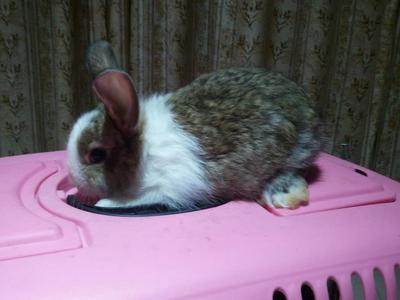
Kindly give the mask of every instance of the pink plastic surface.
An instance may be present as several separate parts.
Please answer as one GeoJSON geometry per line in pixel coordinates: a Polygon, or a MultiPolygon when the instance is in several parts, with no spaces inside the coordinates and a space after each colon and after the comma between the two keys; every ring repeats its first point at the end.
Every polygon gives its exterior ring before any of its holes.
{"type": "Polygon", "coordinates": [[[189,213],[150,217],[121,217],[98,215],[73,208],[64,202],[67,194],[73,191],[66,178],[65,152],[53,152],[0,159],[0,299],[164,299],[253,299],[271,299],[275,290],[283,291],[288,299],[301,299],[301,287],[305,282],[312,288],[317,299],[327,299],[327,279],[332,278],[337,282],[343,299],[352,299],[351,274],[356,272],[362,278],[366,300],[375,299],[373,269],[379,269],[385,279],[387,299],[396,299],[394,268],[400,261],[400,184],[366,169],[322,153],[310,178],[311,201],[309,205],[293,211],[274,209],[268,210],[253,202],[235,201],[218,207],[189,213]],[[362,170],[367,176],[357,173],[354,169],[362,170]]]}

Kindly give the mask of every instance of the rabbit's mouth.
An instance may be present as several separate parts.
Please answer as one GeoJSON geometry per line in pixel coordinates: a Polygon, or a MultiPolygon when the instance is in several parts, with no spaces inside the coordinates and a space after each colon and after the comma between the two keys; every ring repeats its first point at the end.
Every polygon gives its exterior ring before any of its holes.
{"type": "MultiPolygon", "coordinates": [[[[93,206],[98,202],[100,198],[98,197],[89,196],[85,194],[83,194],[79,191],[75,194],[73,194],[67,197],[70,197],[68,201],[74,201],[75,205],[71,205],[77,207],[78,203],[81,205],[93,206]]],[[[71,204],[70,202],[69,204],[71,204]]]]}
{"type": "Polygon", "coordinates": [[[106,186],[96,178],[88,178],[88,179],[82,176],[73,176],[76,175],[71,172],[69,174],[69,179],[79,191],[79,198],[82,199],[98,199],[106,197],[108,190],[106,186]]]}
{"type": "Polygon", "coordinates": [[[107,190],[97,186],[93,186],[89,184],[87,185],[77,185],[78,191],[79,189],[79,194],[82,198],[83,199],[97,199],[106,198],[107,196],[107,190]]]}

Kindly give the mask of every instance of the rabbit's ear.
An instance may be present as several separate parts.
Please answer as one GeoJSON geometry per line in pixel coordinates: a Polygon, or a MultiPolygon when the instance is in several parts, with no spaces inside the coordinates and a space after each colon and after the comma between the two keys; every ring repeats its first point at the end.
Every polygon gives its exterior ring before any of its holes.
{"type": "Polygon", "coordinates": [[[96,77],[93,83],[93,89],[97,96],[104,103],[108,115],[119,130],[124,134],[132,133],[138,121],[139,113],[139,106],[137,94],[134,87],[132,79],[126,72],[111,70],[103,73],[96,77]]]}
{"type": "Polygon", "coordinates": [[[103,40],[98,40],[89,46],[86,52],[86,64],[89,70],[93,76],[96,76],[102,72],[108,69],[119,69],[118,63],[111,45],[107,41],[103,40]]]}

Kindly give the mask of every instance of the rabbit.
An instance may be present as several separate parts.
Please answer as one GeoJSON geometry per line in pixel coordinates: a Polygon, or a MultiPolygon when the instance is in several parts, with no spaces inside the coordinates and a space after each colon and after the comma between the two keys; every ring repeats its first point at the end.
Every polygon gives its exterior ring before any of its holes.
{"type": "Polygon", "coordinates": [[[68,166],[71,179],[82,194],[100,199],[95,205],[101,207],[131,207],[161,204],[172,209],[195,209],[236,199],[253,200],[267,207],[294,209],[309,202],[309,194],[303,171],[311,165],[320,151],[321,143],[320,119],[315,105],[301,87],[281,74],[261,68],[233,67],[202,75],[186,86],[170,93],[138,97],[131,76],[119,67],[110,43],[100,40],[89,46],[86,56],[87,65],[94,77],[92,88],[100,101],[98,107],[82,115],[73,126],[67,143],[68,166]]]}

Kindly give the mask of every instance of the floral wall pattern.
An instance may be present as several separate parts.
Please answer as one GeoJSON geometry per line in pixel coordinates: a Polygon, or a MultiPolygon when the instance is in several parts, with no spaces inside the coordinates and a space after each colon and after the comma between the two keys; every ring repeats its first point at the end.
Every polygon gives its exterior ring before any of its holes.
{"type": "Polygon", "coordinates": [[[0,0],[0,156],[63,149],[72,123],[78,115],[92,107],[95,101],[91,95],[89,78],[83,63],[85,49],[90,42],[99,38],[106,38],[114,45],[122,64],[133,76],[140,94],[173,90],[187,83],[201,73],[231,66],[261,66],[282,72],[305,87],[308,93],[318,101],[327,129],[327,139],[325,150],[339,156],[346,150],[347,158],[400,180],[400,0],[154,0],[150,1],[106,0],[95,1],[57,0],[28,1],[16,0],[0,0]],[[350,145],[346,149],[341,144],[350,145]]]}

